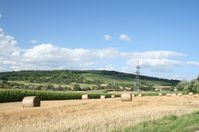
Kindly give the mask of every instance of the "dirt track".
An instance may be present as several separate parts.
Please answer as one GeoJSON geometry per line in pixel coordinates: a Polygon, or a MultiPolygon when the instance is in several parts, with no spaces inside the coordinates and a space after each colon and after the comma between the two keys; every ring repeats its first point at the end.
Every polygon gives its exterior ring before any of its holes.
{"type": "Polygon", "coordinates": [[[199,95],[192,96],[183,96],[165,97],[167,96],[159,97],[135,97],[132,102],[121,102],[119,98],[115,99],[95,100],[81,100],[59,101],[42,101],[41,107],[37,108],[22,108],[21,102],[13,103],[4,103],[0,104],[0,131],[4,131],[8,132],[13,131],[23,132],[36,131],[71,131],[75,132],[80,131],[84,132],[103,131],[110,131],[116,128],[123,128],[128,126],[133,125],[144,120],[148,120],[155,119],[159,118],[165,115],[175,114],[179,115],[199,110],[199,95]]]}

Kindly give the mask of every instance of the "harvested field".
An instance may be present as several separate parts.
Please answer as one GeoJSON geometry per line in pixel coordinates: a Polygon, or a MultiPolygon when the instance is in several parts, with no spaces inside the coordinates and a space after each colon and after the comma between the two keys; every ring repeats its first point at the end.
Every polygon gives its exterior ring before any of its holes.
{"type": "Polygon", "coordinates": [[[141,98],[134,97],[133,101],[127,102],[121,102],[120,98],[115,98],[103,100],[98,99],[82,100],[53,101],[41,101],[41,107],[29,108],[22,108],[21,102],[13,103],[4,103],[0,104],[0,131],[4,131],[9,132],[14,131],[18,132],[41,131],[46,131],[50,132],[55,131],[90,132],[97,131],[101,132],[105,131],[109,131],[113,130],[117,128],[124,128],[145,120],[151,120],[163,117],[164,115],[168,115],[173,114],[180,115],[193,112],[199,110],[199,95],[194,95],[192,96],[173,96],[169,97],[165,96],[153,96],[149,97],[145,96],[141,98]]]}

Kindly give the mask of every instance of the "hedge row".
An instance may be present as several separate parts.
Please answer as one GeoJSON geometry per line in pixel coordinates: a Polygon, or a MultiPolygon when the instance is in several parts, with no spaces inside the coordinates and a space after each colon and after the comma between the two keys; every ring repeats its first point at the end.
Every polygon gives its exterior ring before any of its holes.
{"type": "MultiPolygon", "coordinates": [[[[41,100],[66,100],[77,99],[81,99],[82,94],[86,94],[85,93],[71,92],[52,91],[48,91],[30,90],[25,90],[7,89],[1,89],[0,92],[0,103],[5,102],[11,102],[22,101],[22,99],[26,96],[39,96],[41,100]]],[[[91,93],[90,95],[89,93],[89,98],[93,99],[100,98],[101,93],[91,93]]],[[[106,96],[106,98],[110,98],[111,96],[111,94],[102,94],[106,96]]],[[[117,96],[118,98],[118,95],[117,96]]]]}

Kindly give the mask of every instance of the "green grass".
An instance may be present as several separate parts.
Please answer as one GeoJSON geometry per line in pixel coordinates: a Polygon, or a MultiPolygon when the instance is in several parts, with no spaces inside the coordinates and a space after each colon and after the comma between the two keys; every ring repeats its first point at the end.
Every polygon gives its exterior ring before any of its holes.
{"type": "Polygon", "coordinates": [[[145,92],[144,91],[143,96],[158,96],[159,93],[157,92],[145,92]]]}
{"type": "MultiPolygon", "coordinates": [[[[108,83],[112,83],[113,85],[114,81],[119,84],[130,84],[134,83],[134,79],[133,79],[130,77],[123,77],[119,76],[121,77],[114,75],[105,75],[90,73],[86,73],[82,74],[82,76],[89,80],[100,80],[107,84],[108,83]]],[[[165,82],[159,81],[154,81],[156,80],[151,81],[147,80],[143,79],[145,80],[141,80],[144,82],[149,84],[153,84],[162,85],[160,86],[164,85],[168,85],[170,84],[165,82]]]]}
{"type": "Polygon", "coordinates": [[[166,95],[168,93],[172,94],[173,93],[181,93],[185,95],[189,93],[186,91],[176,91],[178,92],[172,91],[162,91],[160,92],[164,94],[162,95],[166,95]]]}
{"type": "MultiPolygon", "coordinates": [[[[143,96],[159,96],[159,93],[163,93],[161,94],[166,95],[168,93],[172,94],[174,93],[178,94],[177,93],[187,94],[187,92],[185,91],[176,91],[178,92],[172,91],[163,91],[159,92],[149,91],[142,91],[141,94],[142,92],[143,96]]],[[[134,93],[136,96],[141,93],[139,92],[135,92],[134,93]]]]}
{"type": "Polygon", "coordinates": [[[120,78],[116,76],[112,75],[104,75],[96,74],[86,73],[82,75],[84,76],[84,77],[89,80],[100,80],[105,83],[108,84],[109,83],[113,84],[114,82],[114,81],[118,83],[119,84],[132,84],[132,78],[126,78],[128,77],[124,78],[120,78]]]}
{"type": "MultiPolygon", "coordinates": [[[[110,98],[111,96],[111,94],[108,94],[103,91],[95,91],[86,93],[86,92],[68,91],[69,92],[63,91],[64,92],[58,91],[51,91],[33,90],[28,90],[10,89],[0,89],[0,103],[5,102],[9,102],[22,101],[22,99],[26,96],[39,96],[41,100],[64,100],[77,99],[81,99],[81,96],[84,94],[88,94],[90,99],[100,98],[100,95],[106,95],[106,98],[110,98]]],[[[117,95],[116,95],[117,97],[119,96],[117,95]]]]}
{"type": "Polygon", "coordinates": [[[140,123],[135,126],[126,128],[124,129],[118,130],[114,130],[114,132],[149,132],[194,132],[194,131],[199,129],[199,111],[193,113],[181,116],[178,117],[178,116],[173,115],[164,117],[160,119],[152,121],[147,121],[140,123]]]}
{"type": "MultiPolygon", "coordinates": [[[[10,83],[14,83],[28,85],[37,85],[35,86],[42,85],[47,86],[48,85],[59,86],[60,84],[54,83],[43,82],[41,83],[34,83],[36,82],[32,83],[27,81],[9,81],[10,83]]],[[[68,84],[62,84],[60,85],[63,86],[72,87],[71,83],[70,85],[68,84]]]]}

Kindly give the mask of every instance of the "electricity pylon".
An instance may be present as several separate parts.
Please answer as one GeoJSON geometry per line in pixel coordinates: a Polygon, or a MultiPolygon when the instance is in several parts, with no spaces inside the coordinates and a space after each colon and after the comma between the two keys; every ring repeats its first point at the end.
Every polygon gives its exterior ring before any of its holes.
{"type": "Polygon", "coordinates": [[[139,60],[138,58],[138,63],[136,67],[136,71],[135,84],[135,89],[133,90],[137,91],[140,91],[140,80],[139,75],[140,77],[140,71],[139,60]]]}

